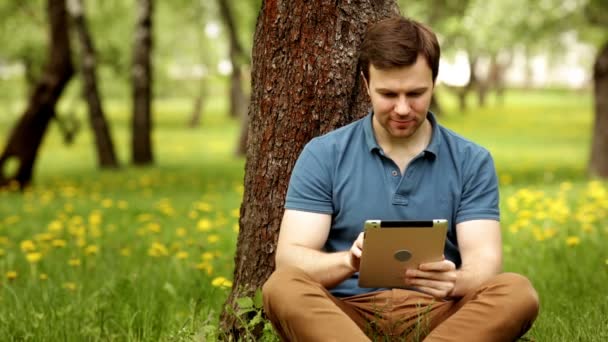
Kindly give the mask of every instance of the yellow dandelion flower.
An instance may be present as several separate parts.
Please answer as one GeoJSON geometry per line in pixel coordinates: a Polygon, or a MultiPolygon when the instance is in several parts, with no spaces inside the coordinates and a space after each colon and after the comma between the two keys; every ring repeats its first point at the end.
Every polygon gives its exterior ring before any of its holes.
{"type": "Polygon", "coordinates": [[[150,214],[144,213],[146,214],[139,214],[137,218],[138,222],[144,222],[149,221],[154,217],[150,214]]]}
{"type": "Polygon", "coordinates": [[[66,246],[67,244],[68,243],[64,240],[60,239],[56,239],[52,241],[51,244],[53,247],[62,248],[66,246]]]}
{"type": "Polygon", "coordinates": [[[81,260],[76,258],[71,258],[73,259],[68,260],[68,265],[72,266],[73,267],[79,267],[81,264],[81,260]]]}
{"type": "Polygon", "coordinates": [[[148,255],[155,257],[165,256],[170,255],[166,246],[160,243],[156,242],[154,242],[150,247],[148,250],[148,255]]]}
{"type": "Polygon", "coordinates": [[[240,229],[240,227],[238,223],[237,223],[233,225],[233,231],[236,233],[238,233],[240,229]]]}
{"type": "Polygon", "coordinates": [[[48,280],[48,275],[44,273],[42,273],[39,275],[39,279],[45,281],[43,280],[48,280]]]}
{"type": "Polygon", "coordinates": [[[123,256],[127,257],[131,255],[131,250],[128,248],[123,248],[120,250],[120,254],[123,256]]]}
{"type": "Polygon", "coordinates": [[[102,216],[100,212],[96,211],[94,212],[93,212],[89,215],[88,220],[90,225],[94,225],[95,226],[101,224],[102,220],[102,216]]]}
{"type": "Polygon", "coordinates": [[[217,287],[232,287],[233,283],[229,280],[224,277],[222,277],[221,276],[213,279],[211,285],[217,287]]]}
{"type": "Polygon", "coordinates": [[[0,248],[0,257],[4,256],[5,254],[5,253],[4,249],[0,248]]]}
{"type": "Polygon", "coordinates": [[[106,208],[110,208],[112,207],[114,203],[112,199],[111,199],[105,198],[107,199],[103,199],[101,203],[102,207],[106,208]]]}
{"type": "Polygon", "coordinates": [[[77,288],[77,284],[73,282],[66,282],[62,284],[62,287],[67,290],[71,291],[75,291],[77,288]]]}
{"type": "Polygon", "coordinates": [[[196,264],[196,268],[207,273],[207,275],[211,275],[213,272],[213,267],[211,264],[204,262],[196,264]]]}
{"type": "Polygon", "coordinates": [[[212,206],[208,203],[204,202],[200,202],[196,204],[196,208],[201,211],[205,212],[209,212],[212,211],[212,206]]]}
{"type": "Polygon", "coordinates": [[[118,208],[123,210],[128,208],[128,202],[124,200],[120,200],[119,202],[118,200],[117,206],[118,208]]]}
{"type": "Polygon", "coordinates": [[[30,252],[35,251],[36,247],[33,241],[31,240],[25,240],[20,243],[21,250],[24,252],[30,252]]]}
{"type": "Polygon", "coordinates": [[[58,220],[53,220],[55,221],[50,222],[47,229],[49,229],[47,230],[54,233],[58,233],[62,231],[63,231],[63,224],[62,222],[58,220]]]}
{"type": "Polygon", "coordinates": [[[84,238],[81,237],[76,240],[76,245],[79,247],[83,247],[87,245],[87,242],[85,238],[84,238]]]}
{"type": "Polygon", "coordinates": [[[213,259],[214,257],[213,253],[209,252],[204,252],[201,256],[203,260],[204,260],[208,261],[213,259]]]}
{"type": "Polygon", "coordinates": [[[240,216],[240,209],[238,208],[231,210],[231,216],[237,218],[241,217],[240,216]]]}
{"type": "Polygon", "coordinates": [[[99,247],[95,245],[90,245],[86,246],[84,251],[86,255],[97,255],[99,252],[99,247]]]}
{"type": "Polygon", "coordinates": [[[9,280],[13,280],[17,278],[18,274],[16,271],[8,271],[6,274],[7,279],[9,280]]]}
{"type": "Polygon", "coordinates": [[[50,233],[43,233],[39,234],[36,234],[35,236],[35,240],[40,241],[46,242],[51,241],[54,237],[54,235],[50,233]]]}
{"type": "Polygon", "coordinates": [[[211,221],[207,219],[202,219],[198,221],[197,228],[199,231],[204,232],[209,231],[211,228],[211,221]]]}
{"type": "Polygon", "coordinates": [[[183,251],[179,251],[175,256],[177,259],[182,260],[187,259],[189,255],[188,252],[183,251]]]}
{"type": "Polygon", "coordinates": [[[161,225],[155,222],[151,222],[147,225],[147,229],[149,232],[156,233],[160,233],[161,229],[161,225]]]}
{"type": "Polygon", "coordinates": [[[0,245],[2,245],[7,246],[9,242],[9,241],[8,237],[2,236],[0,236],[0,245]]]}
{"type": "Polygon", "coordinates": [[[198,213],[197,212],[192,210],[192,212],[191,210],[188,214],[188,217],[191,219],[196,219],[198,217],[198,213]]]}
{"type": "Polygon", "coordinates": [[[28,262],[33,264],[38,262],[41,260],[42,256],[42,254],[38,252],[31,252],[26,254],[26,258],[28,262]]]}
{"type": "Polygon", "coordinates": [[[575,246],[579,244],[580,244],[580,238],[577,236],[570,236],[566,238],[566,244],[569,246],[575,246]]]}
{"type": "Polygon", "coordinates": [[[207,242],[211,244],[217,243],[219,240],[220,239],[218,235],[214,234],[207,236],[207,242]]]}
{"type": "Polygon", "coordinates": [[[178,237],[183,237],[187,235],[187,230],[184,228],[181,227],[176,229],[176,233],[178,237]]]}

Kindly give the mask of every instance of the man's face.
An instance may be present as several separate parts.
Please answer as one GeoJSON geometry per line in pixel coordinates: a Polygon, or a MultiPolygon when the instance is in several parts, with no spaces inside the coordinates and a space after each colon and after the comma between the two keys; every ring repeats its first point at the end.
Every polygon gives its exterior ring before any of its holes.
{"type": "Polygon", "coordinates": [[[415,63],[410,66],[384,70],[378,69],[370,63],[369,78],[366,83],[367,90],[371,100],[374,112],[374,132],[390,139],[407,139],[413,136],[426,119],[428,109],[430,105],[433,89],[432,71],[423,57],[419,55],[415,63]]]}

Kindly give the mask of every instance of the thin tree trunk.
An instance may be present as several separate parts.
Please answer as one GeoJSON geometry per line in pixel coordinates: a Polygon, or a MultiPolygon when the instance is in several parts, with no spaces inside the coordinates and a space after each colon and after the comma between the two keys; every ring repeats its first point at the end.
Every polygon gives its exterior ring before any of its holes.
{"type": "Polygon", "coordinates": [[[360,71],[357,64],[358,50],[367,25],[381,18],[396,14],[398,10],[395,0],[327,1],[319,0],[313,1],[265,0],[259,15],[254,40],[252,78],[253,90],[249,113],[249,124],[244,197],[240,213],[240,229],[235,260],[234,284],[221,319],[223,330],[238,341],[240,329],[234,314],[238,298],[252,295],[265,281],[274,269],[274,256],[285,196],[291,170],[304,144],[314,137],[359,118],[367,113],[369,104],[359,76],[360,71]]]}
{"type": "Polygon", "coordinates": [[[201,78],[198,93],[195,99],[191,116],[188,125],[191,128],[195,128],[199,126],[202,118],[203,109],[206,96],[206,92],[205,83],[203,78],[201,78]]]}
{"type": "Polygon", "coordinates": [[[47,0],[47,9],[50,25],[50,39],[48,61],[45,67],[41,78],[31,96],[27,108],[19,121],[12,131],[4,151],[0,157],[0,186],[15,182],[22,188],[31,182],[35,162],[38,150],[50,121],[55,112],[55,106],[65,86],[73,75],[65,0],[47,0]],[[18,160],[18,166],[15,174],[5,175],[5,165],[12,160],[18,160]]]}
{"type": "Polygon", "coordinates": [[[152,143],[151,139],[152,123],[151,115],[152,87],[152,65],[151,61],[152,39],[152,26],[153,0],[137,0],[136,5],[137,16],[136,20],[134,46],[134,56],[132,69],[133,95],[132,138],[132,160],[135,165],[145,165],[153,163],[152,143]]]}
{"type": "Polygon", "coordinates": [[[246,107],[246,96],[242,84],[242,76],[241,59],[247,58],[247,57],[238,38],[236,24],[227,0],[217,0],[220,10],[220,14],[228,32],[230,45],[229,50],[229,56],[232,67],[230,82],[229,112],[231,117],[236,118],[241,118],[245,115],[246,107]]]}
{"type": "Polygon", "coordinates": [[[600,51],[595,61],[593,74],[594,82],[595,118],[594,131],[592,145],[591,157],[589,170],[592,175],[604,178],[608,178],[608,41],[600,51]]]}
{"type": "Polygon", "coordinates": [[[95,137],[98,161],[98,165],[102,168],[117,168],[118,164],[113,143],[110,134],[110,130],[105,117],[100,98],[97,84],[96,69],[96,54],[93,42],[89,33],[84,11],[82,0],[68,0],[68,7],[73,18],[74,23],[74,27],[78,35],[81,47],[83,88],[83,95],[85,96],[88,106],[90,124],[95,137]]]}

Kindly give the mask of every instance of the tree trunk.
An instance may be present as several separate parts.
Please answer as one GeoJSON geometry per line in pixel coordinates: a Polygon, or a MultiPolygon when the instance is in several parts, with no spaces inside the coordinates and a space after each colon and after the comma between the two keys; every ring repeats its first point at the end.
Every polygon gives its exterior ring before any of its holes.
{"type": "Polygon", "coordinates": [[[287,187],[291,170],[303,146],[312,138],[346,124],[366,114],[369,109],[368,99],[362,85],[357,64],[358,51],[367,24],[398,12],[395,0],[327,1],[318,0],[312,1],[264,0],[258,20],[254,40],[252,78],[253,91],[249,111],[249,127],[244,195],[240,213],[240,229],[235,260],[234,284],[221,319],[222,329],[237,340],[239,336],[239,326],[233,314],[236,310],[236,299],[252,295],[266,280],[274,269],[274,255],[287,187]]]}
{"type": "Polygon", "coordinates": [[[195,99],[191,116],[187,126],[190,128],[194,128],[198,127],[202,118],[203,109],[206,96],[206,90],[205,85],[204,78],[201,78],[199,87],[199,91],[195,99]]]}
{"type": "Polygon", "coordinates": [[[595,61],[593,74],[594,80],[595,116],[595,121],[590,164],[589,169],[590,173],[594,176],[598,176],[604,178],[608,178],[608,41],[600,51],[595,61]]]}
{"type": "Polygon", "coordinates": [[[39,81],[30,98],[29,103],[25,112],[11,133],[5,149],[0,158],[0,186],[15,182],[22,188],[31,182],[36,155],[49,123],[55,112],[55,106],[65,86],[73,75],[65,0],[48,0],[47,9],[50,25],[50,39],[48,61],[44,69],[41,80],[39,81]],[[19,162],[16,174],[6,175],[6,164],[15,158],[19,162]]]}
{"type": "Polygon", "coordinates": [[[68,0],[68,7],[73,18],[74,28],[76,30],[81,47],[83,88],[83,95],[85,96],[88,106],[90,124],[95,137],[98,163],[101,168],[117,168],[118,164],[113,143],[110,134],[109,127],[105,118],[98,90],[96,72],[96,55],[95,48],[89,33],[86,19],[84,15],[84,10],[82,0],[68,0]]]}
{"type": "Polygon", "coordinates": [[[220,14],[228,32],[230,45],[229,50],[229,56],[232,66],[232,70],[230,80],[230,98],[229,96],[230,105],[229,109],[231,118],[241,118],[245,115],[246,109],[246,96],[242,84],[242,76],[241,59],[248,58],[239,42],[237,30],[235,22],[227,0],[217,0],[220,10],[220,14]]]}
{"type": "Polygon", "coordinates": [[[458,93],[459,105],[460,112],[463,114],[467,111],[467,98],[469,93],[477,84],[477,76],[475,70],[477,66],[477,57],[473,57],[469,52],[468,57],[470,72],[470,77],[468,83],[460,89],[458,93]]]}
{"type": "Polygon", "coordinates": [[[152,39],[152,24],[153,0],[137,0],[137,13],[135,30],[134,49],[134,56],[132,69],[133,101],[132,136],[132,159],[134,164],[139,165],[153,164],[151,134],[152,127],[151,112],[152,82],[152,68],[151,61],[152,39]]]}

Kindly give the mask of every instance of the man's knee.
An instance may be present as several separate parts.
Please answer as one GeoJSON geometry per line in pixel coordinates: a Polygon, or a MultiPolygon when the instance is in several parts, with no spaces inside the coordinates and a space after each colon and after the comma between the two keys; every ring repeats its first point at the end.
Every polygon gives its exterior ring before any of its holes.
{"type": "Polygon", "coordinates": [[[262,291],[265,310],[268,312],[275,312],[281,306],[287,305],[289,306],[293,305],[294,300],[301,290],[298,285],[302,284],[303,280],[309,280],[310,277],[303,271],[294,267],[280,267],[274,271],[262,287],[262,291]]]}
{"type": "Polygon", "coordinates": [[[496,280],[507,288],[510,306],[516,312],[512,312],[527,320],[532,321],[535,319],[539,311],[540,304],[539,301],[539,296],[530,281],[525,277],[519,274],[513,273],[505,273],[498,275],[496,280]]]}

